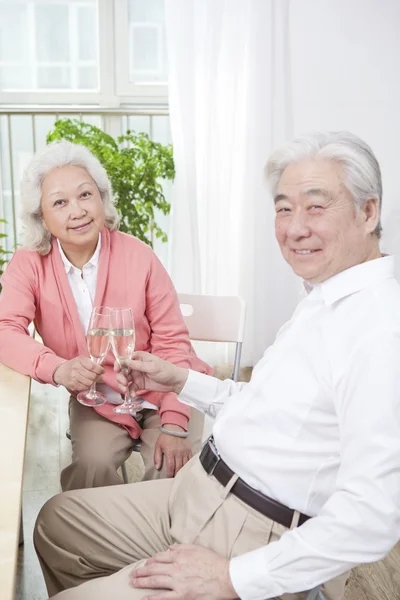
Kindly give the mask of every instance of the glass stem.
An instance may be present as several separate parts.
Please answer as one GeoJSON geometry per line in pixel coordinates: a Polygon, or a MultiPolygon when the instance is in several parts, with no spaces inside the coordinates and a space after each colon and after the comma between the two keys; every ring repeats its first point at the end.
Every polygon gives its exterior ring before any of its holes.
{"type": "Polygon", "coordinates": [[[88,395],[89,399],[93,399],[96,393],[96,382],[93,382],[93,383],[90,388],[88,395]]]}
{"type": "MultiPolygon", "coordinates": [[[[129,388],[129,384],[128,382],[127,390],[124,394],[123,398],[124,398],[123,406],[128,407],[126,406],[131,406],[133,402],[133,398],[131,398],[129,388]]],[[[117,359],[121,368],[122,372],[126,377],[128,373],[128,371],[121,362],[117,359]]]]}
{"type": "Polygon", "coordinates": [[[127,391],[124,395],[124,404],[127,405],[132,405],[133,403],[133,399],[130,394],[129,387],[129,385],[127,391]]]}

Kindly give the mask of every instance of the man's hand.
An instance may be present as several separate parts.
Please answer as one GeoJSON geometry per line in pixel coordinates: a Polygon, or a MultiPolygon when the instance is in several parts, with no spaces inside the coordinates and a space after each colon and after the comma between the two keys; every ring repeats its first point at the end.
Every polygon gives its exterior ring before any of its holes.
{"type": "Polygon", "coordinates": [[[201,546],[189,545],[178,545],[171,547],[169,551],[160,553],[147,560],[144,566],[134,570],[130,574],[130,586],[137,588],[161,589],[146,596],[142,600],[232,600],[238,597],[232,585],[229,574],[229,561],[212,551],[201,546]]]}
{"type": "Polygon", "coordinates": [[[104,372],[104,368],[94,363],[89,357],[80,356],[73,359],[61,363],[54,373],[53,378],[54,382],[65,387],[75,395],[79,392],[89,389],[94,382],[97,381],[104,372]]]}
{"type": "Polygon", "coordinates": [[[177,366],[165,361],[154,355],[143,351],[138,351],[133,354],[132,360],[124,360],[122,367],[115,361],[114,369],[117,373],[117,381],[122,392],[126,394],[128,387],[134,394],[138,391],[174,392],[179,394],[185,385],[188,375],[188,370],[177,366]]]}
{"type": "MultiPolygon", "coordinates": [[[[177,437],[161,432],[155,445],[154,460],[155,467],[160,470],[164,460],[166,465],[166,478],[173,478],[181,468],[189,461],[192,456],[192,451],[187,439],[177,437]]],[[[184,429],[177,425],[167,424],[163,428],[173,431],[184,431],[184,429]]]]}

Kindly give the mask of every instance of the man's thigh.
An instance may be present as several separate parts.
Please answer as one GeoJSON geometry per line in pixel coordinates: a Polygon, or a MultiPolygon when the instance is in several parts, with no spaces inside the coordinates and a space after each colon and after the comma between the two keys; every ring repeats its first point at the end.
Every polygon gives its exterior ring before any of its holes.
{"type": "Polygon", "coordinates": [[[76,490],[59,494],[48,501],[39,514],[35,529],[35,543],[49,590],[53,593],[63,589],[76,586],[86,581],[110,575],[129,565],[167,549],[172,542],[169,532],[168,497],[173,480],[157,481],[90,489],[76,490]]]}
{"type": "MultiPolygon", "coordinates": [[[[55,600],[109,600],[114,598],[116,600],[139,600],[145,597],[153,590],[145,589],[135,589],[129,586],[129,574],[132,570],[134,566],[130,565],[112,575],[89,581],[77,587],[66,590],[51,598],[55,600]]],[[[145,563],[145,559],[135,564],[135,567],[145,563]]]]}
{"type": "MultiPolygon", "coordinates": [[[[121,600],[125,598],[124,594],[130,592],[129,600],[135,600],[144,597],[143,589],[140,593],[130,589],[128,574],[138,560],[150,556],[174,543],[192,543],[206,546],[228,559],[245,553],[277,540],[285,529],[247,506],[229,492],[229,484],[224,488],[213,477],[206,474],[196,457],[173,479],[122,486],[123,496],[128,493],[128,498],[112,502],[113,491],[120,488],[109,488],[102,490],[83,490],[85,510],[77,516],[78,525],[91,510],[89,506],[101,499],[94,492],[103,493],[96,523],[79,535],[85,536],[83,551],[81,540],[74,540],[74,551],[90,563],[87,573],[81,572],[79,580],[92,579],[91,585],[84,584],[68,595],[60,596],[66,600],[79,600],[93,596],[78,595],[86,588],[98,600],[105,600],[109,597],[104,591],[114,582],[121,600]],[[101,528],[101,543],[95,538],[95,546],[93,549],[93,530],[97,537],[101,528]],[[155,530],[155,540],[144,548],[145,540],[153,536],[155,530]],[[162,503],[160,499],[162,485],[166,486],[162,503]],[[123,520],[116,519],[115,514],[123,514],[123,520]],[[118,530],[116,538],[111,535],[114,528],[118,530]],[[102,578],[112,573],[105,584],[102,578]],[[127,566],[124,572],[114,572],[127,566]],[[138,501],[134,502],[136,490],[138,501]]],[[[284,600],[302,600],[306,597],[305,593],[284,596],[284,600]]],[[[70,506],[68,511],[72,519],[77,513],[76,508],[70,506]]],[[[49,524],[48,528],[52,530],[58,528],[58,523],[49,524]]],[[[335,600],[341,599],[339,595],[331,597],[335,600]]],[[[74,566],[68,564],[69,573],[74,566]]]]}

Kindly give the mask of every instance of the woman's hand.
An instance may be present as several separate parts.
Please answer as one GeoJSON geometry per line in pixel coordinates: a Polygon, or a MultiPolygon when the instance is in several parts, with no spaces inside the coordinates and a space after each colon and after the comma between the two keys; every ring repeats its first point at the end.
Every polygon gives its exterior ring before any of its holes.
{"type": "Polygon", "coordinates": [[[124,360],[122,367],[115,361],[114,369],[117,373],[117,381],[122,392],[126,394],[128,387],[135,393],[140,390],[163,392],[174,392],[178,394],[182,391],[188,376],[188,370],[177,366],[165,361],[154,355],[146,352],[138,351],[133,354],[132,360],[124,360]]]}
{"type": "MultiPolygon", "coordinates": [[[[115,361],[114,369],[117,374],[116,379],[123,394],[132,389],[133,395],[139,391],[172,392],[179,394],[185,385],[188,375],[188,370],[169,363],[150,353],[139,351],[133,354],[132,360],[124,360],[122,367],[115,361]]],[[[154,457],[155,467],[160,470],[165,460],[166,477],[174,477],[177,473],[192,456],[191,447],[186,439],[170,435],[166,433],[160,433],[155,446],[154,457]]],[[[167,424],[163,427],[172,431],[184,431],[179,425],[167,424]]]]}
{"type": "MultiPolygon", "coordinates": [[[[154,458],[154,462],[156,469],[160,470],[165,461],[166,473],[166,478],[173,478],[183,466],[189,461],[192,456],[192,453],[190,445],[187,439],[173,436],[166,433],[160,433],[160,434],[155,445],[154,458]]],[[[173,431],[184,432],[184,429],[177,425],[169,424],[164,424],[164,429],[173,431]]]]}
{"type": "Polygon", "coordinates": [[[54,382],[65,387],[74,395],[81,391],[89,389],[94,382],[99,380],[101,376],[105,372],[103,367],[94,363],[90,358],[84,356],[80,356],[64,362],[60,364],[54,373],[53,378],[54,382]]]}

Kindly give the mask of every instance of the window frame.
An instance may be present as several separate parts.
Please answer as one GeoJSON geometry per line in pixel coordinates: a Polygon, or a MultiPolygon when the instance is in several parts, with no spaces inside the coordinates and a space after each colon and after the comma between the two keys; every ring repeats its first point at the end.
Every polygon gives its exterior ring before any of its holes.
{"type": "Polygon", "coordinates": [[[118,36],[116,36],[115,51],[115,56],[116,90],[118,96],[128,102],[143,104],[162,104],[166,105],[168,102],[168,85],[162,82],[153,84],[143,83],[131,83],[129,79],[129,64],[131,49],[129,38],[128,4],[128,0],[115,0],[115,24],[114,31],[118,31],[118,36]]]}
{"type": "Polygon", "coordinates": [[[128,0],[98,0],[98,25],[99,89],[91,91],[23,90],[8,91],[0,89],[0,103],[8,105],[33,105],[88,106],[108,108],[116,108],[131,105],[149,107],[168,107],[168,86],[162,83],[158,84],[134,84],[129,82],[129,47],[128,0]]]}

